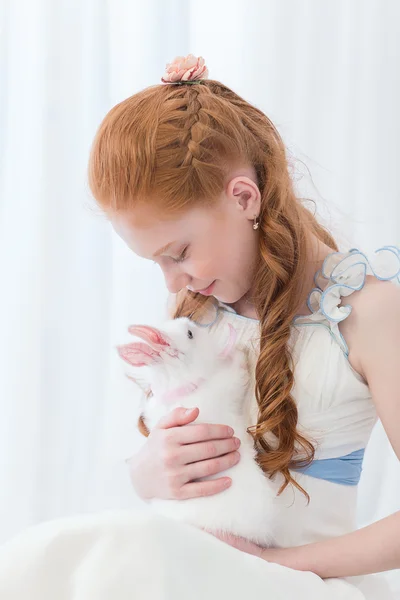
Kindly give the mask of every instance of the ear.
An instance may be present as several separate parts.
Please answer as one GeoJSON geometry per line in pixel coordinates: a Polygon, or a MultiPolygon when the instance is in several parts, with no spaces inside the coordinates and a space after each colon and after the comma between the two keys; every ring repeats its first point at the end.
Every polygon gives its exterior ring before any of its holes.
{"type": "Polygon", "coordinates": [[[130,365],[137,367],[147,366],[159,362],[160,358],[159,353],[148,345],[140,342],[117,346],[117,350],[121,358],[130,365]]]}
{"type": "Polygon", "coordinates": [[[229,331],[228,334],[228,338],[223,349],[219,354],[219,358],[224,359],[232,358],[231,357],[235,349],[235,345],[237,338],[237,332],[231,324],[228,324],[229,331]]]}
{"type": "Polygon", "coordinates": [[[128,328],[128,332],[134,336],[142,339],[150,345],[153,349],[158,350],[162,348],[164,349],[170,345],[170,341],[165,334],[156,328],[145,325],[133,325],[128,328]]]}
{"type": "Polygon", "coordinates": [[[226,192],[228,196],[234,200],[238,209],[242,211],[245,216],[250,220],[252,220],[260,214],[261,200],[261,194],[257,184],[248,177],[244,176],[238,176],[232,179],[228,184],[226,192]]]}
{"type": "Polygon", "coordinates": [[[179,356],[179,350],[174,346],[172,341],[165,333],[158,329],[145,325],[133,325],[128,328],[129,333],[144,340],[158,355],[162,352],[167,354],[170,356],[175,357],[179,356]]]}

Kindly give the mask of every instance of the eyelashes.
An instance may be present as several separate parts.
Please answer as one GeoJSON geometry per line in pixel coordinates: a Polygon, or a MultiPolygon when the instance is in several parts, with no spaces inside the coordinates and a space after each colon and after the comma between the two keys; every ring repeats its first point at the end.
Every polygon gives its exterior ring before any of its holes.
{"type": "Polygon", "coordinates": [[[189,246],[188,244],[183,250],[177,259],[171,256],[162,255],[159,259],[158,261],[152,261],[155,265],[159,266],[161,260],[161,262],[165,259],[169,260],[175,263],[180,263],[184,261],[187,257],[187,254],[189,246]]]}
{"type": "Polygon", "coordinates": [[[187,253],[188,247],[187,245],[183,250],[181,254],[178,258],[172,258],[172,260],[176,263],[180,263],[184,261],[187,257],[187,253]]]}

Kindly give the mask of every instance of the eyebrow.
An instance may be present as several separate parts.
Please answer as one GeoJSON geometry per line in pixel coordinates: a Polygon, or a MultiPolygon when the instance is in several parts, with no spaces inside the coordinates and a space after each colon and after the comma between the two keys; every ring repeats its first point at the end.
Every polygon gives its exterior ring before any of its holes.
{"type": "Polygon", "coordinates": [[[158,250],[153,254],[153,257],[156,257],[163,253],[171,246],[176,242],[174,241],[169,243],[158,250]]]}

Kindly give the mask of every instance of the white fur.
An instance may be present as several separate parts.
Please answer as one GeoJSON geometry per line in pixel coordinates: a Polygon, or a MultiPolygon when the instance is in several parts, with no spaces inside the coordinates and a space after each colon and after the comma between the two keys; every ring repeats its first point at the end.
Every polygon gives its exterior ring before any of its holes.
{"type": "Polygon", "coordinates": [[[178,358],[162,353],[159,360],[146,367],[135,367],[135,375],[139,368],[142,381],[146,370],[146,378],[152,389],[154,395],[145,402],[142,412],[146,425],[150,431],[162,417],[178,406],[199,407],[199,416],[195,423],[224,424],[233,427],[235,436],[241,440],[239,463],[225,471],[203,479],[219,478],[226,475],[232,478],[231,487],[215,495],[184,500],[169,500],[155,499],[150,502],[157,511],[169,517],[214,531],[225,531],[251,540],[265,546],[273,543],[277,512],[276,499],[277,488],[256,463],[253,439],[246,430],[250,423],[246,422],[244,406],[249,386],[249,377],[245,352],[235,347],[226,358],[221,358],[222,342],[206,329],[195,325],[187,319],[178,319],[166,323],[159,331],[165,333],[180,353],[178,358]],[[163,393],[204,377],[198,389],[172,403],[163,403],[163,393]],[[188,339],[187,333],[190,328],[194,339],[188,339]]]}

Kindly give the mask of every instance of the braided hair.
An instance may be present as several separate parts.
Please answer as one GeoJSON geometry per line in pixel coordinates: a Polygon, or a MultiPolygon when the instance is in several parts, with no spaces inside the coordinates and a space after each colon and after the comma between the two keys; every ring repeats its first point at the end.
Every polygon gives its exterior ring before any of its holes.
{"type": "MultiPolygon", "coordinates": [[[[140,202],[145,202],[172,216],[199,204],[210,205],[220,197],[231,167],[237,164],[250,164],[255,169],[261,194],[259,253],[252,297],[260,323],[260,351],[256,367],[255,393],[258,405],[257,423],[247,429],[254,439],[259,464],[267,475],[283,474],[283,482],[280,492],[290,483],[309,497],[292,476],[289,469],[311,463],[315,450],[313,444],[297,430],[298,413],[295,401],[291,394],[294,381],[292,354],[289,344],[292,322],[307,269],[308,237],[309,232],[334,250],[338,249],[334,239],[295,194],[283,141],[270,119],[259,109],[216,80],[205,80],[195,85],[155,85],[142,90],[113,107],[101,123],[92,147],[89,165],[89,184],[97,203],[106,214],[131,210],[140,202]]],[[[174,316],[199,316],[213,300],[184,289],[178,295],[174,316]]]]}

